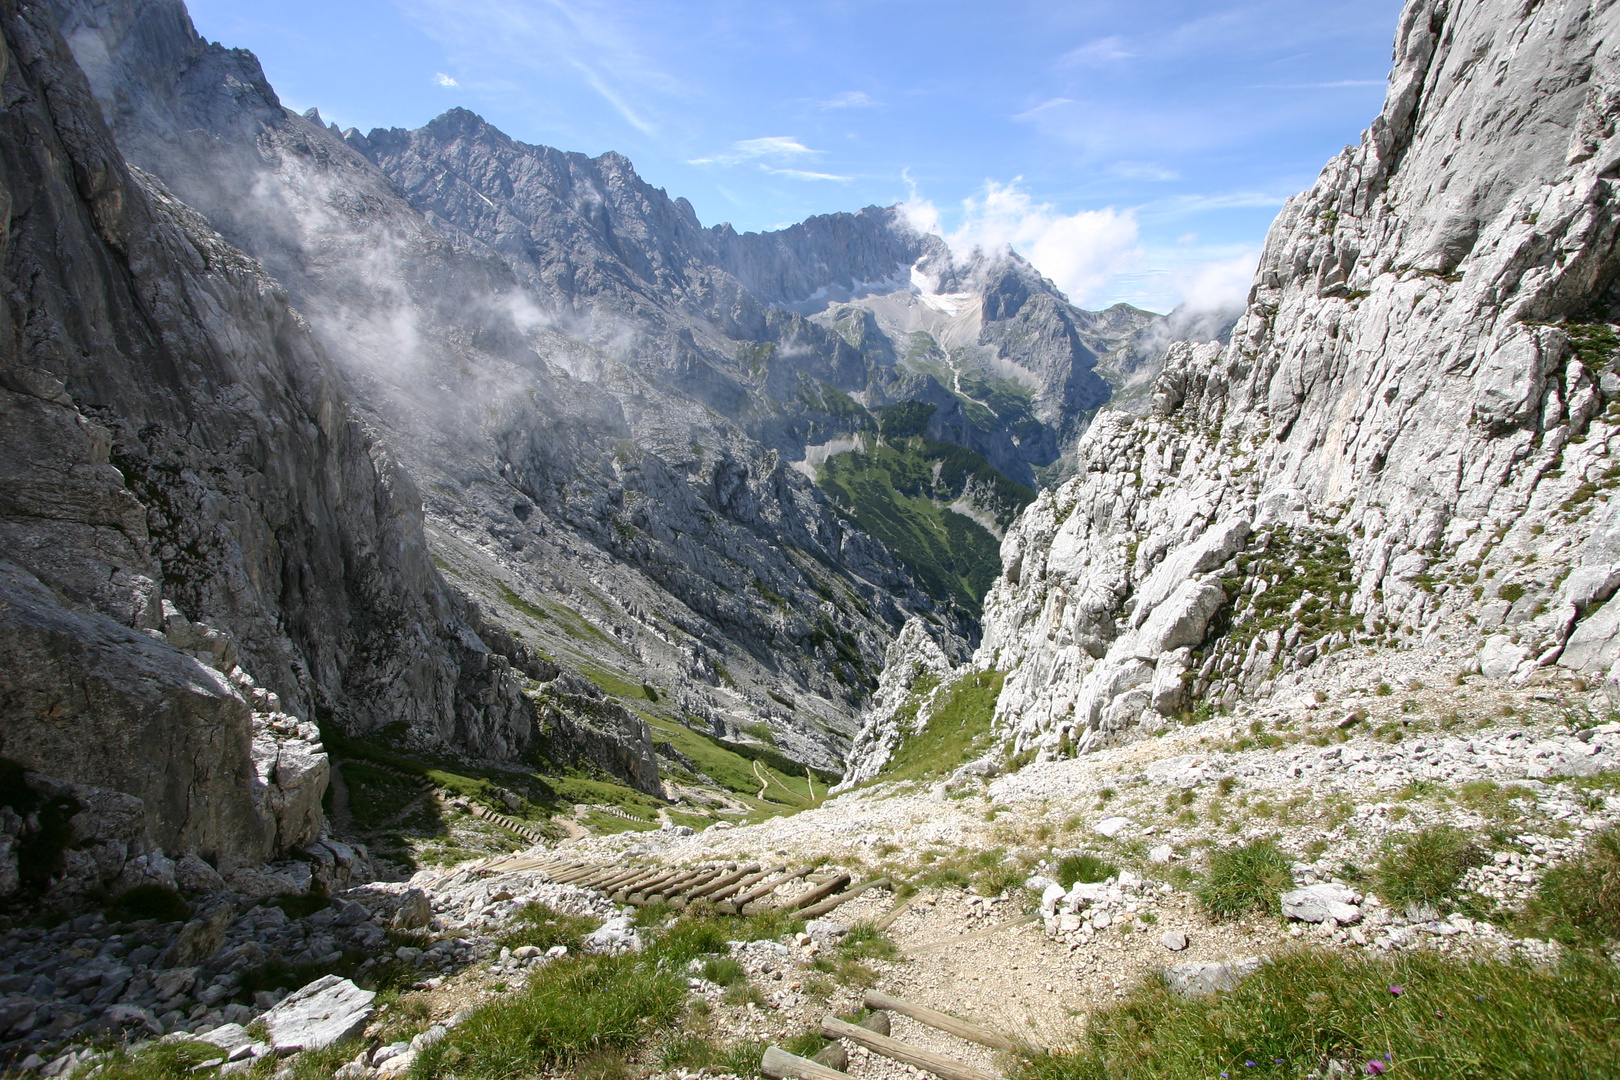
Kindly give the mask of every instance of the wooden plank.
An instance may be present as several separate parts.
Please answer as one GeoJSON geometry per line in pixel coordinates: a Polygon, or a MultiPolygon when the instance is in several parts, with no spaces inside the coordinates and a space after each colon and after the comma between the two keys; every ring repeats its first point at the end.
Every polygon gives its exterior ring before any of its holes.
{"type": "Polygon", "coordinates": [[[760,1070],[762,1074],[775,1080],[847,1080],[848,1074],[807,1059],[793,1055],[772,1044],[767,1048],[763,1057],[760,1070]]]}
{"type": "Polygon", "coordinates": [[[722,912],[734,914],[740,912],[743,906],[761,897],[768,896],[779,886],[806,876],[813,868],[805,867],[797,871],[790,871],[764,881],[737,895],[730,901],[719,906],[722,912]]]}
{"type": "Polygon", "coordinates": [[[931,1008],[906,1001],[870,988],[865,994],[864,1003],[868,1008],[898,1013],[924,1024],[960,1038],[996,1049],[1012,1051],[1025,1051],[1039,1049],[1033,1045],[986,1026],[971,1022],[931,1008]]]}
{"type": "Polygon", "coordinates": [[[902,901],[898,902],[891,910],[877,920],[874,925],[880,931],[885,931],[907,910],[920,898],[921,892],[913,894],[902,901]]]}
{"type": "MultiPolygon", "coordinates": [[[[779,905],[784,911],[793,911],[814,904],[848,885],[851,880],[850,875],[840,874],[828,881],[798,896],[790,898],[779,905]]],[[[761,907],[766,906],[768,902],[763,900],[757,904],[761,907]]],[[[750,913],[746,907],[744,913],[750,913]]]]}
{"type": "Polygon", "coordinates": [[[821,1022],[821,1030],[826,1037],[847,1039],[891,1059],[928,1071],[946,1080],[1003,1080],[998,1075],[877,1033],[846,1022],[829,1013],[821,1022]]]}
{"type": "Polygon", "coordinates": [[[835,896],[831,896],[824,900],[800,911],[801,917],[807,920],[815,918],[832,910],[874,888],[893,885],[888,877],[881,877],[863,883],[835,896]]]}
{"type": "Polygon", "coordinates": [[[617,870],[613,875],[593,887],[610,893],[644,875],[648,872],[649,868],[644,866],[617,870]]]}

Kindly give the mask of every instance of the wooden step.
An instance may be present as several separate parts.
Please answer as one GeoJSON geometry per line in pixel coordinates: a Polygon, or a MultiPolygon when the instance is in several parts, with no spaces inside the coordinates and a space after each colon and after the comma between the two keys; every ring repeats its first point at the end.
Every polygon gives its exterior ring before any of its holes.
{"type": "Polygon", "coordinates": [[[1004,1080],[999,1075],[975,1067],[844,1021],[829,1013],[821,1022],[822,1033],[829,1038],[843,1038],[897,1061],[928,1071],[945,1080],[1004,1080]]]}

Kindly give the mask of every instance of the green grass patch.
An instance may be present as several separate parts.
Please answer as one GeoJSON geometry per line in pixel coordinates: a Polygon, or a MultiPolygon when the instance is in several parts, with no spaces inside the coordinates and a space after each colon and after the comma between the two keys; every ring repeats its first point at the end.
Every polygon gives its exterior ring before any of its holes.
{"type": "Polygon", "coordinates": [[[559,945],[568,947],[572,951],[580,948],[584,937],[595,930],[599,924],[595,919],[561,913],[542,903],[530,901],[515,912],[508,928],[499,940],[499,944],[514,949],[530,945],[546,950],[559,945]]]}
{"type": "Polygon", "coordinates": [[[580,665],[580,671],[608,695],[629,701],[646,701],[655,703],[659,700],[655,689],[643,682],[626,678],[593,664],[584,663],[580,665]]]}
{"type": "Polygon", "coordinates": [[[1620,1075],[1620,1046],[1614,1019],[1620,1006],[1620,973],[1613,965],[1577,957],[1556,969],[1453,959],[1423,949],[1382,957],[1328,950],[1303,950],[1282,955],[1228,992],[1191,1000],[1178,997],[1158,978],[1147,980],[1124,1000],[1093,1013],[1075,1047],[1035,1058],[1017,1070],[1018,1080],[1208,1080],[1217,1076],[1295,1078],[1330,1074],[1368,1076],[1367,1062],[1377,1062],[1389,1076],[1447,1080],[1479,1078],[1579,1078],[1620,1075]]]}
{"type": "MultiPolygon", "coordinates": [[[[742,797],[742,801],[763,812],[776,814],[784,807],[796,809],[812,805],[805,767],[793,762],[773,748],[732,743],[651,714],[644,715],[659,737],[666,739],[704,774],[717,784],[742,797]],[[756,761],[768,778],[763,802],[757,797],[762,786],[753,766],[756,761]]],[[[824,770],[812,770],[819,782],[816,799],[824,797],[826,788],[837,781],[838,775],[824,770]]]]}
{"type": "Polygon", "coordinates": [[[1582,854],[1549,870],[1527,906],[1521,923],[1526,927],[1568,944],[1602,944],[1620,938],[1620,828],[1612,825],[1591,834],[1582,854]]]}
{"type": "Polygon", "coordinates": [[[1096,855],[1089,853],[1070,854],[1059,860],[1056,870],[1056,879],[1066,890],[1077,883],[1093,884],[1105,881],[1119,872],[1116,865],[1096,855]]]}
{"type": "Polygon", "coordinates": [[[881,410],[883,441],[868,451],[851,451],[831,456],[818,471],[818,482],[857,526],[883,541],[911,569],[928,593],[941,600],[954,599],[975,614],[1000,569],[1000,542],[982,525],[946,507],[971,487],[977,499],[1004,529],[1034,499],[1034,492],[997,471],[977,453],[953,444],[936,441],[923,434],[935,405],[907,401],[881,410]]]}
{"type": "Polygon", "coordinates": [[[1246,845],[1237,846],[1212,853],[1205,879],[1198,889],[1198,898],[1205,909],[1214,919],[1223,920],[1259,912],[1280,913],[1279,894],[1293,887],[1290,858],[1278,849],[1273,839],[1261,839],[1246,845]]]}
{"type": "Polygon", "coordinates": [[[1412,905],[1426,905],[1444,909],[1452,903],[1458,883],[1467,869],[1483,862],[1484,853],[1466,832],[1450,826],[1431,826],[1387,847],[1374,871],[1373,882],[1376,895],[1386,903],[1399,909],[1412,905]]]}
{"type": "Polygon", "coordinates": [[[921,780],[951,772],[987,747],[992,737],[992,718],[1005,676],[1002,672],[988,671],[965,675],[942,691],[923,731],[909,734],[910,718],[915,716],[922,694],[914,688],[910,717],[901,716],[901,730],[905,733],[878,778],[884,780],[921,780]]]}
{"type": "Polygon", "coordinates": [[[487,1080],[516,1080],[543,1071],[570,1067],[593,1055],[633,1050],[657,1031],[669,1028],[680,1017],[685,996],[685,978],[675,969],[642,956],[630,954],[615,956],[566,956],[541,968],[521,990],[474,1011],[463,1024],[425,1052],[416,1067],[422,1076],[442,1076],[448,1073],[487,1080]]]}

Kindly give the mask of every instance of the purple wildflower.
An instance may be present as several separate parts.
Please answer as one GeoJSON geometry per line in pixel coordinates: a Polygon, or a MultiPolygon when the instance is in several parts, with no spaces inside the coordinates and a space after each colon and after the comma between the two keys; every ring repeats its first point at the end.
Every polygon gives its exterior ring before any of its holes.
{"type": "Polygon", "coordinates": [[[1392,985],[1387,988],[1391,995],[1397,997],[1404,993],[1404,987],[1397,985],[1392,985]]]}
{"type": "Polygon", "coordinates": [[[1368,1061],[1366,1065],[1366,1072],[1370,1075],[1381,1075],[1386,1072],[1387,1067],[1385,1063],[1376,1059],[1368,1061]]]}

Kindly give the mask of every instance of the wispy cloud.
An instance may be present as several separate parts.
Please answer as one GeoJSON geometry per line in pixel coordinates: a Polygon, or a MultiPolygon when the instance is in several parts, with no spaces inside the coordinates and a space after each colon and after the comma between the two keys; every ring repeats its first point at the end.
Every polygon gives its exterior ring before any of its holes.
{"type": "Polygon", "coordinates": [[[761,163],[761,168],[769,174],[802,180],[812,180],[846,182],[853,180],[852,176],[840,175],[796,169],[772,167],[761,163]]]}
{"type": "Polygon", "coordinates": [[[1097,67],[1132,58],[1137,55],[1124,49],[1124,38],[1114,35],[1095,40],[1065,53],[1058,61],[1060,67],[1097,67]]]}
{"type": "Polygon", "coordinates": [[[875,108],[879,103],[863,91],[845,91],[819,104],[823,109],[875,108]]]}
{"type": "Polygon", "coordinates": [[[689,164],[716,164],[728,166],[757,161],[781,164],[785,162],[811,160],[821,156],[823,152],[804,145],[796,136],[769,136],[737,141],[727,150],[706,156],[689,160],[689,164]]]}
{"type": "Polygon", "coordinates": [[[458,81],[446,73],[440,72],[434,76],[433,82],[442,87],[449,88],[459,87],[458,81]]]}
{"type": "Polygon", "coordinates": [[[664,99],[683,96],[684,86],[651,58],[634,22],[619,17],[607,9],[578,0],[401,0],[401,6],[412,22],[447,48],[449,58],[465,70],[505,72],[508,77],[497,83],[478,82],[475,89],[512,98],[528,107],[555,112],[555,96],[542,88],[570,78],[602,99],[626,123],[643,134],[653,134],[660,128],[664,99]]]}

